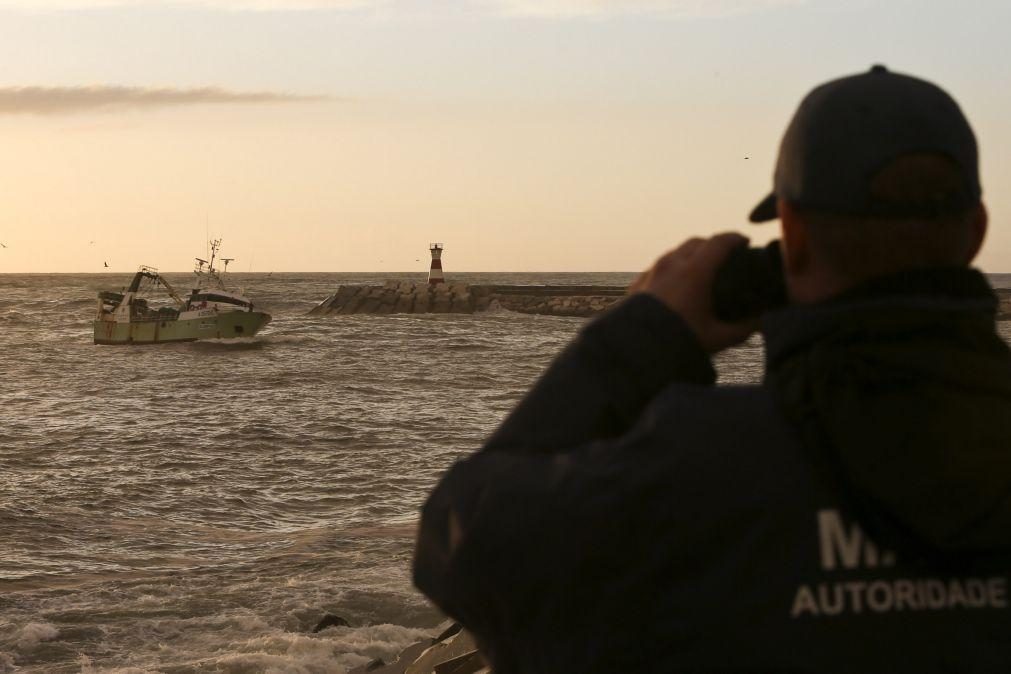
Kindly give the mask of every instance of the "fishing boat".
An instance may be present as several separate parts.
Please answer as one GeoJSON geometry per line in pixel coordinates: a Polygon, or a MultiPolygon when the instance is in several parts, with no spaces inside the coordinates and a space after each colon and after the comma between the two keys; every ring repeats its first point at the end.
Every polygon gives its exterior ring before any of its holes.
{"type": "Polygon", "coordinates": [[[196,259],[196,281],[185,301],[168,281],[153,267],[141,266],[123,292],[102,291],[98,296],[98,312],[94,325],[94,343],[108,345],[149,344],[192,341],[204,339],[232,339],[252,336],[270,322],[271,314],[254,310],[254,303],[241,293],[226,289],[223,277],[232,258],[220,258],[224,268],[219,272],[215,266],[221,240],[210,241],[210,260],[196,259]],[[160,289],[172,303],[155,308],[149,303],[160,289]]]}

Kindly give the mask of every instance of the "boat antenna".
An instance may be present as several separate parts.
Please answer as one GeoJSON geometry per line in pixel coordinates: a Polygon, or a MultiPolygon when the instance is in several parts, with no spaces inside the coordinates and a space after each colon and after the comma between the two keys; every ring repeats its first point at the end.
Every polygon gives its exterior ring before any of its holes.
{"type": "Polygon", "coordinates": [[[221,240],[222,239],[218,238],[210,241],[210,247],[211,253],[210,260],[208,264],[208,270],[211,274],[215,271],[213,266],[216,258],[216,255],[220,246],[221,240]]]}

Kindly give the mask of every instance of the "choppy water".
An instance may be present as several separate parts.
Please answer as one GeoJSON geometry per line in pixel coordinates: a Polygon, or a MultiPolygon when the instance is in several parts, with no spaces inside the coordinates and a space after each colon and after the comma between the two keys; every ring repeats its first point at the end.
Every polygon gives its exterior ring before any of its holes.
{"type": "MultiPolygon", "coordinates": [[[[409,566],[418,507],[440,474],[453,460],[475,449],[584,321],[514,314],[307,317],[306,312],[343,283],[375,283],[391,275],[290,274],[236,275],[232,279],[275,319],[259,336],[247,340],[138,347],[102,347],[91,344],[91,322],[98,290],[120,288],[128,279],[121,275],[0,275],[0,647],[0,672],[340,672],[379,656],[389,660],[403,647],[436,631],[443,619],[410,585],[409,566]],[[310,632],[326,611],[345,617],[353,627],[310,632]]],[[[461,274],[453,278],[469,282],[617,284],[629,282],[629,274],[461,274]]],[[[761,347],[757,339],[719,359],[723,381],[755,381],[761,374],[761,347]]]]}

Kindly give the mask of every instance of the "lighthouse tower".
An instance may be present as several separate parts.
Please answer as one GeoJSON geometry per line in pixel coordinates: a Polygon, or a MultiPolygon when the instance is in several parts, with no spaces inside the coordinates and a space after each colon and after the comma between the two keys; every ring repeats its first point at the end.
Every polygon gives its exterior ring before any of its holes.
{"type": "Polygon", "coordinates": [[[444,277],[442,268],[441,257],[443,249],[443,244],[439,243],[431,243],[429,247],[431,254],[431,264],[428,282],[432,285],[444,283],[444,277]]]}

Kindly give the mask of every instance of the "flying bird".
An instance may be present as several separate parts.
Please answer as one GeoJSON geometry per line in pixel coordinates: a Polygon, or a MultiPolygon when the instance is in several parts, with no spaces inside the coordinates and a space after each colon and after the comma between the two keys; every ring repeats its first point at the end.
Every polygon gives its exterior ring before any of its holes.
{"type": "Polygon", "coordinates": [[[107,262],[108,261],[104,262],[104,267],[106,268],[110,267],[109,266],[107,262]]]}
{"type": "Polygon", "coordinates": [[[5,248],[6,250],[7,246],[5,244],[1,243],[0,242],[0,247],[5,248]]]}

